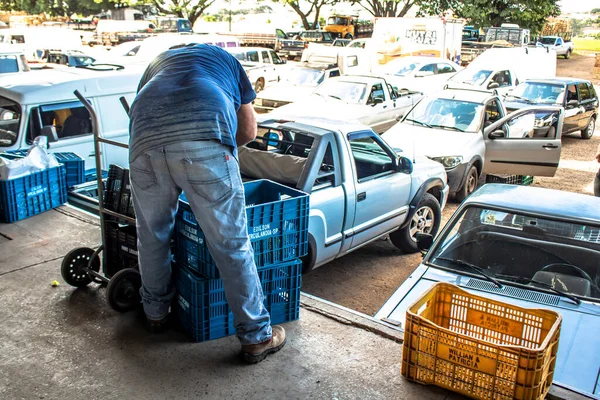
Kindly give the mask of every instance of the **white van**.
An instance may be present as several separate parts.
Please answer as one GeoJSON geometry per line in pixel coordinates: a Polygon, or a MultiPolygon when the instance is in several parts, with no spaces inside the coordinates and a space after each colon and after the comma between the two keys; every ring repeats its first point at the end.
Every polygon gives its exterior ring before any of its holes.
{"type": "MultiPolygon", "coordinates": [[[[123,95],[129,103],[133,102],[143,69],[130,67],[122,70],[101,71],[79,68],[34,71],[24,74],[8,74],[0,77],[0,151],[23,149],[28,149],[34,138],[42,135],[49,137],[49,152],[74,152],[85,159],[85,169],[95,168],[95,154],[91,120],[88,112],[74,94],[75,89],[81,92],[90,102],[98,114],[99,130],[103,137],[125,143],[129,141],[129,119],[119,100],[123,95]]],[[[102,163],[106,168],[109,164],[128,165],[128,150],[112,146],[102,149],[102,163]]]]}
{"type": "Polygon", "coordinates": [[[20,50],[24,51],[28,61],[39,61],[41,54],[38,50],[59,50],[63,51],[72,50],[83,50],[80,33],[71,29],[51,27],[40,27],[38,28],[12,28],[0,30],[0,43],[11,44],[17,45],[20,50]]]}

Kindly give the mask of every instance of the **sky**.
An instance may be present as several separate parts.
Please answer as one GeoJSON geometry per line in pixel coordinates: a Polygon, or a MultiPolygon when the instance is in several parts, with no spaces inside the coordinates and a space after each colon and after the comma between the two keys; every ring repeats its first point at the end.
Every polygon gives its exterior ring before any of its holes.
{"type": "Polygon", "coordinates": [[[600,8],[600,0],[562,0],[558,3],[560,3],[562,12],[564,13],[581,12],[585,12],[589,11],[594,8],[600,8]]]}

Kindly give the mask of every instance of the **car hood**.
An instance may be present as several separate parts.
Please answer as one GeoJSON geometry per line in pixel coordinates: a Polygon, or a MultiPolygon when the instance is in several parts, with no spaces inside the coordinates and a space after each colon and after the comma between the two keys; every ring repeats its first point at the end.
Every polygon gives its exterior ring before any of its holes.
{"type": "MultiPolygon", "coordinates": [[[[525,308],[544,308],[558,312],[562,317],[561,330],[553,383],[595,396],[600,399],[600,384],[596,383],[600,370],[600,309],[600,305],[596,304],[583,303],[578,307],[569,300],[561,297],[558,305],[542,304],[516,297],[509,297],[482,290],[472,289],[475,281],[479,287],[485,287],[488,282],[473,278],[460,275],[424,265],[420,265],[410,278],[397,290],[376,315],[376,318],[390,321],[395,324],[399,322],[404,330],[406,311],[421,295],[438,282],[446,282],[458,285],[469,292],[495,300],[506,302],[525,308]]],[[[524,290],[525,297],[532,298],[540,297],[530,295],[532,291],[524,290]]],[[[486,286],[494,287],[490,284],[486,286]]]]}
{"type": "Polygon", "coordinates": [[[373,108],[365,105],[349,104],[339,100],[331,98],[326,98],[316,95],[310,95],[305,99],[277,108],[270,113],[270,116],[274,116],[279,117],[283,116],[287,117],[307,116],[350,121],[358,121],[373,114],[373,108]]]}
{"type": "Polygon", "coordinates": [[[471,142],[478,139],[480,134],[422,127],[414,125],[409,122],[404,122],[395,125],[381,136],[392,148],[413,149],[414,154],[430,157],[452,156],[464,154],[464,149],[469,147],[471,142]]]}
{"type": "Polygon", "coordinates": [[[257,96],[257,98],[284,102],[295,102],[306,98],[316,90],[316,87],[295,85],[291,83],[283,81],[261,91],[257,96]]]}

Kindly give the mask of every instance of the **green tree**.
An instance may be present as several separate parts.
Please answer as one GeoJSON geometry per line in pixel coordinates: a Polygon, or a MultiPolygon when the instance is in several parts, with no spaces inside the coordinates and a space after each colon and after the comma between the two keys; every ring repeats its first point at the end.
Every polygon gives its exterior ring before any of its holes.
{"type": "Polygon", "coordinates": [[[583,28],[586,26],[579,20],[575,19],[571,19],[571,23],[570,23],[573,35],[574,36],[578,36],[582,34],[583,32],[583,28]]]}
{"type": "Polygon", "coordinates": [[[600,8],[593,8],[590,12],[591,14],[595,14],[600,13],[600,8]]]}
{"type": "Polygon", "coordinates": [[[310,29],[311,25],[314,27],[319,21],[320,13],[323,6],[331,6],[339,2],[340,0],[304,0],[301,5],[299,0],[273,0],[278,1],[291,7],[299,16],[301,18],[304,29],[310,29]],[[309,22],[309,16],[311,16],[312,22],[309,22]],[[307,11],[306,6],[310,6],[307,11]]]}
{"type": "Polygon", "coordinates": [[[159,0],[153,0],[154,4],[160,12],[167,14],[174,14],[181,18],[187,18],[193,26],[196,20],[202,15],[205,10],[215,2],[215,0],[169,0],[165,1],[159,0]]]}
{"type": "Polygon", "coordinates": [[[456,17],[467,19],[471,24],[480,27],[499,26],[503,23],[514,23],[524,28],[528,28],[533,32],[537,32],[541,31],[548,17],[556,16],[560,14],[559,0],[440,0],[442,1],[424,2],[421,4],[422,10],[434,15],[451,10],[456,17]]]}

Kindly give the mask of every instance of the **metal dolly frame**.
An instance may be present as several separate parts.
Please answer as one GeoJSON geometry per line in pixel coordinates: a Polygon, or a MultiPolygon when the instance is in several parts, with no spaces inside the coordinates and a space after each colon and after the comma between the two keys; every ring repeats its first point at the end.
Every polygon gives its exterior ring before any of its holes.
{"type": "MultiPolygon", "coordinates": [[[[100,271],[101,261],[100,254],[106,247],[106,223],[120,224],[119,220],[124,221],[127,225],[135,226],[136,219],[105,208],[103,196],[104,192],[104,183],[102,177],[102,158],[101,143],[128,149],[129,145],[101,137],[99,131],[98,117],[92,106],[79,91],[75,89],[74,94],[88,111],[91,119],[94,142],[96,173],[97,177],[99,210],[102,244],[97,250],[85,247],[76,248],[70,251],[64,258],[61,265],[61,275],[68,284],[75,287],[86,287],[89,283],[94,282],[107,285],[106,294],[109,305],[117,311],[124,312],[132,309],[139,305],[141,300],[139,292],[141,285],[141,276],[138,267],[121,269],[109,278],[107,274],[107,264],[103,263],[102,273],[100,271]],[[115,217],[118,221],[108,221],[106,216],[115,217]]],[[[129,106],[125,98],[121,96],[120,100],[125,110],[129,115],[129,106]]]]}

